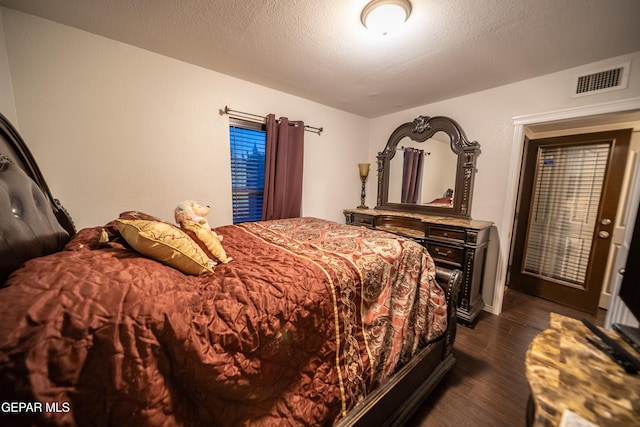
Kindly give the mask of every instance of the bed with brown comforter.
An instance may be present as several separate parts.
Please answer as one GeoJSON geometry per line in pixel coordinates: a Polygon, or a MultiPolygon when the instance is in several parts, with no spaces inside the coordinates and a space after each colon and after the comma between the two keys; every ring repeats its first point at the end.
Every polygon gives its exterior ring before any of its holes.
{"type": "MultiPolygon", "coordinates": [[[[223,237],[226,251],[233,261],[215,266],[213,272],[195,276],[186,274],[144,256],[132,249],[120,234],[115,222],[73,233],[59,220],[47,234],[32,226],[26,227],[42,237],[29,244],[24,264],[14,271],[3,264],[3,274],[9,275],[0,292],[0,421],[4,425],[315,425],[348,424],[368,419],[360,414],[390,414],[418,387],[426,394],[454,363],[451,353],[455,328],[455,310],[450,306],[459,280],[455,272],[444,275],[445,291],[437,281],[433,260],[421,245],[394,235],[313,218],[299,218],[225,226],[214,230],[223,237]],[[416,365],[434,370],[416,378],[411,372],[416,365]]],[[[0,159],[1,216],[17,223],[13,229],[3,225],[0,252],[13,255],[23,250],[12,233],[24,222],[54,222],[60,207],[44,187],[42,195],[16,195],[12,188],[22,168],[33,160],[0,159]],[[27,213],[31,204],[42,211],[43,199],[54,208],[31,219],[27,213]]],[[[125,212],[120,218],[156,219],[137,212],[125,212]]],[[[5,140],[15,131],[4,123],[5,140]]],[[[37,185],[40,171],[30,176],[37,185]]],[[[20,158],[19,149],[8,155],[20,158]]]]}

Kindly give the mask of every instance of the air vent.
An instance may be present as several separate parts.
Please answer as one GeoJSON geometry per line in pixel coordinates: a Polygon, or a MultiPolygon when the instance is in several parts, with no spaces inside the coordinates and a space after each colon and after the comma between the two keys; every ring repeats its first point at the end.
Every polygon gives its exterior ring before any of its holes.
{"type": "Polygon", "coordinates": [[[630,63],[626,63],[615,67],[577,76],[572,97],[588,95],[610,91],[623,89],[627,88],[628,74],[630,63]]]}

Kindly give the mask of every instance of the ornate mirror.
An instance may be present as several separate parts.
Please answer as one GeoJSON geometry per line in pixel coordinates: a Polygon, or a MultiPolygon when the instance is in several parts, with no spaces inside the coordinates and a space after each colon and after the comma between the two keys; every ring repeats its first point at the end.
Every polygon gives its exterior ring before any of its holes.
{"type": "Polygon", "coordinates": [[[420,116],[413,121],[402,124],[391,135],[384,150],[378,154],[378,188],[377,209],[381,209],[438,215],[455,216],[469,218],[470,214],[476,159],[480,152],[480,143],[468,141],[464,132],[454,120],[443,116],[435,117],[420,116]]]}

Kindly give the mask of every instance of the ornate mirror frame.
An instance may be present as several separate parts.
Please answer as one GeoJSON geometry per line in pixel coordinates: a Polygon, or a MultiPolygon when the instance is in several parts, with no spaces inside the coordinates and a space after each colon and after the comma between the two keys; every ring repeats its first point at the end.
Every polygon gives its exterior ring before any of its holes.
{"type": "Polygon", "coordinates": [[[457,122],[447,117],[439,116],[434,117],[420,116],[410,122],[405,123],[396,128],[389,138],[384,150],[377,155],[378,171],[377,209],[436,215],[452,216],[466,218],[470,218],[471,205],[473,190],[476,158],[480,153],[480,145],[477,141],[470,142],[457,122]],[[451,138],[450,148],[457,156],[457,166],[455,187],[452,207],[434,206],[403,203],[388,203],[390,161],[396,154],[398,143],[405,137],[420,143],[429,139],[438,132],[444,132],[451,138]]]}

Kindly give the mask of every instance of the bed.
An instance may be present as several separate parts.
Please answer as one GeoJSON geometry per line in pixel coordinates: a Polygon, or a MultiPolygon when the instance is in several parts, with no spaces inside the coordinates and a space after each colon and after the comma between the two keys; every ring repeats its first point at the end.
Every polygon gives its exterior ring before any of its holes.
{"type": "Polygon", "coordinates": [[[401,425],[456,362],[452,352],[456,328],[456,299],[461,278],[458,270],[436,269],[427,251],[415,242],[387,233],[314,218],[299,218],[215,227],[232,262],[216,265],[212,270],[188,274],[144,254],[126,237],[121,224],[148,223],[171,231],[179,227],[143,212],[127,211],[109,223],[76,231],[70,215],[52,195],[34,159],[18,132],[5,117],[0,116],[0,419],[1,425],[223,425],[401,425]]]}

